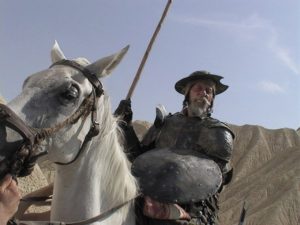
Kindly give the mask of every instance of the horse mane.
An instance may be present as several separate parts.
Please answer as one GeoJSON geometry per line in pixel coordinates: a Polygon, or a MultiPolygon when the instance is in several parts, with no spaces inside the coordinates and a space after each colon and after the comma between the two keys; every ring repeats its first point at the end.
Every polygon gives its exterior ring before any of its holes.
{"type": "MultiPolygon", "coordinates": [[[[100,186],[104,189],[99,192],[106,193],[103,200],[101,199],[105,206],[109,208],[116,206],[125,202],[133,198],[137,195],[137,184],[136,180],[131,173],[130,164],[124,151],[123,141],[124,137],[121,129],[118,125],[119,118],[115,117],[112,113],[110,99],[108,95],[107,96],[105,91],[99,100],[97,111],[98,111],[98,120],[100,128],[100,133],[93,140],[93,145],[90,149],[89,155],[86,159],[88,163],[97,165],[95,174],[90,174],[99,177],[99,182],[102,182],[100,186]]],[[[75,61],[85,66],[90,63],[84,58],[77,58],[75,61]]],[[[128,207],[123,207],[122,209],[124,213],[121,213],[125,216],[127,215],[128,207]]]]}
{"type": "MultiPolygon", "coordinates": [[[[118,124],[119,124],[119,118],[113,116],[111,109],[110,97],[104,93],[99,100],[97,109],[98,113],[98,121],[100,124],[100,133],[94,142],[97,147],[95,158],[90,156],[88,160],[92,160],[94,164],[94,160],[97,159],[98,171],[101,171],[101,179],[100,180],[104,182],[101,186],[105,188],[105,191],[111,193],[108,195],[112,198],[107,201],[113,206],[124,202],[134,197],[137,192],[137,184],[136,179],[131,175],[130,164],[124,151],[124,136],[122,131],[118,124]]],[[[73,60],[84,66],[88,65],[89,61],[85,58],[80,57],[73,60]]]]}
{"type": "MultiPolygon", "coordinates": [[[[107,201],[105,205],[109,205],[112,207],[125,202],[133,198],[137,195],[137,184],[136,180],[131,173],[130,164],[124,151],[124,148],[122,142],[123,134],[118,124],[118,118],[114,117],[111,111],[111,106],[109,96],[103,95],[100,100],[101,101],[99,111],[100,130],[99,138],[94,142],[97,146],[96,151],[98,162],[92,162],[98,165],[97,171],[101,171],[100,179],[103,183],[100,185],[105,189],[100,192],[104,192],[108,193],[109,199],[102,199],[102,201],[107,201]]],[[[122,214],[127,216],[127,213],[122,214]]]]}

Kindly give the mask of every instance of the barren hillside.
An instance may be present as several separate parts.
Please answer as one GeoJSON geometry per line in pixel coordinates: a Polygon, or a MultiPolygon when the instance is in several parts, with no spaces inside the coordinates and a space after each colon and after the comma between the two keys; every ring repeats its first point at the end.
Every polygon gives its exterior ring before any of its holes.
{"type": "Polygon", "coordinates": [[[242,206],[245,200],[247,211],[245,225],[300,225],[300,219],[300,136],[295,130],[289,129],[282,129],[272,130],[257,126],[246,125],[244,126],[237,126],[231,125],[236,134],[233,158],[234,176],[232,181],[223,192],[221,198],[221,209],[220,218],[223,225],[228,225],[237,224],[242,206]]]}
{"type": "Polygon", "coordinates": [[[0,103],[5,104],[6,103],[5,100],[1,95],[0,93],[0,103]]]}

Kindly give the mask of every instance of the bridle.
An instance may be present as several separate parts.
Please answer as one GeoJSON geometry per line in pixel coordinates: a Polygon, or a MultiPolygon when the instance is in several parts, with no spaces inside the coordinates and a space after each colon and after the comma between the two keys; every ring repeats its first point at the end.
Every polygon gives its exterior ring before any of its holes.
{"type": "MultiPolygon", "coordinates": [[[[100,81],[97,77],[95,73],[92,72],[88,69],[76,62],[71,60],[64,59],[54,63],[49,67],[51,68],[57,65],[62,65],[71,67],[81,72],[89,81],[92,85],[93,86],[93,90],[91,94],[88,98],[84,100],[82,104],[87,100],[87,102],[90,97],[92,100],[92,105],[90,105],[90,107],[86,107],[90,110],[89,111],[91,114],[91,126],[89,131],[85,137],[85,138],[76,156],[70,161],[66,163],[59,162],[55,162],[56,164],[61,165],[68,165],[74,162],[79,156],[89,141],[94,137],[98,135],[100,130],[99,123],[97,120],[97,108],[100,97],[102,96],[104,92],[102,83],[100,81]]],[[[79,116],[77,120],[80,118],[79,116]]]]}

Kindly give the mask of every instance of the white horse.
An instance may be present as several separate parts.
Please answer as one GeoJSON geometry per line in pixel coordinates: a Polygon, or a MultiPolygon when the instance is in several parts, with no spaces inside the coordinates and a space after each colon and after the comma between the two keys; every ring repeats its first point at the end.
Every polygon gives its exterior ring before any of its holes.
{"type": "MultiPolygon", "coordinates": [[[[56,163],[56,169],[51,210],[51,221],[75,222],[90,219],[135,197],[137,193],[136,179],[130,173],[130,165],[123,151],[117,120],[112,114],[109,98],[105,93],[100,98],[96,106],[97,118],[92,118],[91,113],[82,116],[74,122],[63,127],[42,142],[42,147],[48,151],[48,159],[56,163]],[[99,123],[100,133],[84,145],[79,155],[78,154],[94,119],[99,123]]],[[[81,71],[71,66],[56,64],[50,68],[32,75],[25,80],[21,94],[7,104],[28,124],[33,127],[40,128],[52,127],[64,121],[74,113],[87,98],[92,99],[90,96],[93,91],[93,86],[81,71]]],[[[128,46],[116,54],[103,58],[91,64],[84,58],[80,58],[73,60],[84,68],[101,78],[111,73],[121,60],[127,51],[128,46]]],[[[135,224],[134,211],[130,202],[103,220],[91,224],[109,224],[113,225],[124,224],[135,224]]],[[[51,52],[52,64],[66,59],[56,41],[51,52]]]]}

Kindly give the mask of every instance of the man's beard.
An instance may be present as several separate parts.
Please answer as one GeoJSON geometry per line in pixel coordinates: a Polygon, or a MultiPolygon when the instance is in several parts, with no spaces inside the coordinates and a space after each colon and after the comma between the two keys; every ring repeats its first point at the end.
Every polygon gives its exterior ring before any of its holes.
{"type": "Polygon", "coordinates": [[[198,117],[202,118],[207,116],[209,108],[211,104],[209,102],[206,98],[201,98],[196,100],[195,100],[189,103],[188,106],[188,110],[189,116],[198,117]]]}

